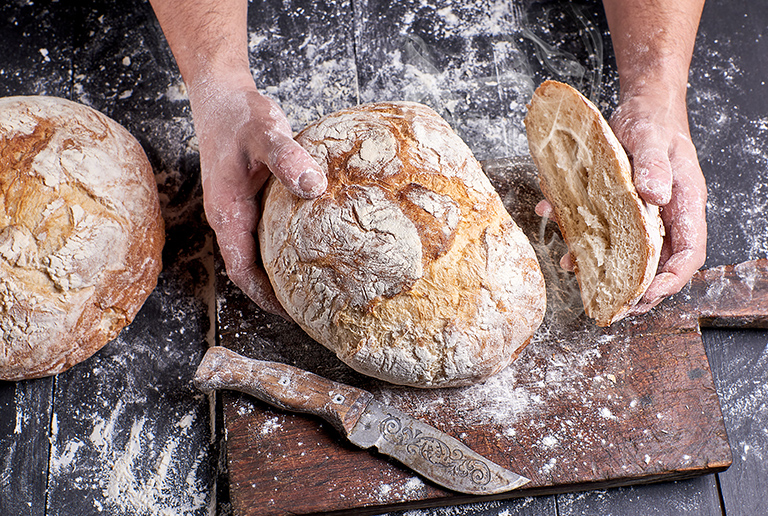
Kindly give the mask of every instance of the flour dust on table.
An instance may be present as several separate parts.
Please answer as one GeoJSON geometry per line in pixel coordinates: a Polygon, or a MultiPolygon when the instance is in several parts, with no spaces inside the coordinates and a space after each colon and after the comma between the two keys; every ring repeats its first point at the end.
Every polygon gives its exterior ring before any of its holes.
{"type": "Polygon", "coordinates": [[[546,77],[555,77],[581,88],[591,88],[590,94],[599,92],[602,62],[602,37],[586,16],[571,6],[549,7],[542,11],[525,13],[521,2],[472,1],[459,4],[448,2],[412,5],[402,11],[394,10],[373,18],[359,18],[356,33],[358,66],[361,102],[388,100],[409,100],[427,104],[443,116],[470,146],[479,160],[527,154],[527,143],[522,121],[535,86],[546,77]],[[569,44],[552,33],[542,33],[550,24],[545,20],[551,16],[566,18],[584,28],[579,57],[561,48],[569,44]],[[597,88],[591,87],[596,78],[597,88]]]}
{"type": "Polygon", "coordinates": [[[323,20],[344,16],[333,1],[309,21],[300,21],[285,14],[276,15],[275,21],[264,22],[249,32],[251,70],[261,90],[276,99],[297,131],[325,115],[359,103],[400,100],[420,102],[436,110],[470,146],[478,160],[527,154],[527,143],[522,121],[535,86],[547,77],[566,81],[597,101],[613,88],[603,78],[603,35],[584,8],[569,5],[551,6],[525,13],[522,3],[476,0],[459,4],[443,1],[431,4],[408,2],[367,15],[357,13],[344,30],[328,35],[323,20]],[[563,25],[563,19],[577,30],[556,34],[551,27],[556,24],[563,25]],[[287,25],[302,29],[301,38],[284,32],[287,25]]]}
{"type": "MultiPolygon", "coordinates": [[[[730,37],[712,38],[700,34],[700,43],[691,67],[688,99],[692,135],[702,167],[731,170],[726,184],[721,183],[725,175],[718,179],[708,176],[708,222],[710,234],[733,241],[735,246],[746,251],[746,255],[738,259],[756,259],[768,257],[768,218],[764,215],[768,209],[768,184],[764,179],[768,164],[768,110],[764,107],[749,114],[741,106],[746,102],[754,102],[760,93],[740,86],[750,74],[749,65],[744,62],[746,57],[734,49],[735,43],[730,37]],[[724,147],[722,141],[734,142],[724,147]]],[[[709,263],[718,264],[734,263],[734,257],[719,254],[717,242],[710,240],[708,252],[709,263]]],[[[753,79],[756,88],[765,88],[765,80],[760,83],[753,79]]]]}
{"type": "Polygon", "coordinates": [[[183,346],[177,348],[175,342],[191,345],[190,340],[201,333],[193,327],[200,323],[200,307],[187,299],[173,299],[167,296],[170,281],[166,278],[133,324],[98,354],[70,371],[66,383],[57,381],[51,436],[49,500],[65,500],[75,492],[87,496],[94,510],[106,514],[203,514],[214,504],[210,437],[197,428],[209,428],[209,407],[204,395],[196,391],[187,380],[199,358],[183,346]],[[87,398],[67,388],[75,386],[90,394],[87,398]],[[143,376],[129,374],[143,367],[143,376]],[[148,320],[155,321],[151,329],[147,324],[148,320]]]}

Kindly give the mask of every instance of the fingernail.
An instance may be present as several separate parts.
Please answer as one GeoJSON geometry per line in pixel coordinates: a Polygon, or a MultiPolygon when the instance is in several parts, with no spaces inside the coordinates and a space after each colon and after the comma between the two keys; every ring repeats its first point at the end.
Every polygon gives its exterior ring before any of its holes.
{"type": "Polygon", "coordinates": [[[298,185],[301,191],[306,194],[307,197],[314,197],[318,196],[324,192],[327,186],[327,180],[325,175],[313,169],[307,169],[298,177],[298,185]]]}
{"type": "Polygon", "coordinates": [[[541,217],[552,218],[552,212],[553,212],[551,204],[545,201],[540,201],[535,207],[534,212],[541,217]]]}

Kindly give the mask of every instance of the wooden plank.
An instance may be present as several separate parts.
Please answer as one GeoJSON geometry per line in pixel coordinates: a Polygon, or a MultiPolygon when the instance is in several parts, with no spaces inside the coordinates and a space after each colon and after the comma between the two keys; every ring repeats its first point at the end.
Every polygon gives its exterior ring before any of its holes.
{"type": "Polygon", "coordinates": [[[506,500],[475,503],[470,503],[459,506],[447,508],[409,509],[386,513],[380,516],[557,516],[557,509],[554,495],[548,496],[531,497],[514,500],[506,500]]]}
{"type": "Polygon", "coordinates": [[[326,114],[357,104],[359,97],[352,34],[352,5],[339,2],[319,2],[315,0],[298,0],[287,3],[277,0],[250,2],[248,16],[250,65],[257,87],[278,102],[296,132],[326,114]]]}
{"type": "Polygon", "coordinates": [[[725,511],[730,516],[768,514],[768,501],[765,495],[765,487],[768,483],[768,331],[739,332],[712,330],[706,333],[707,348],[716,381],[734,460],[733,466],[719,475],[725,511]]]}
{"type": "MultiPolygon", "coordinates": [[[[325,114],[357,104],[358,98],[352,35],[350,31],[352,19],[352,5],[301,0],[294,2],[287,9],[283,1],[268,0],[250,4],[248,17],[251,69],[256,83],[260,90],[275,99],[284,110],[294,130],[298,130],[325,114]]],[[[230,491],[233,507],[239,512],[252,508],[259,508],[260,504],[254,505],[252,498],[263,489],[257,480],[250,476],[259,473],[240,466],[245,464],[236,459],[237,438],[232,436],[227,442],[230,491]]],[[[224,418],[228,431],[231,425],[237,425],[237,413],[243,410],[231,397],[223,396],[224,418]]],[[[324,475],[323,470],[308,471],[309,477],[298,482],[311,482],[313,478],[324,475]]],[[[227,284],[232,288],[222,270],[216,284],[227,284]]],[[[296,497],[295,504],[303,503],[302,497],[296,497]]],[[[252,442],[246,431],[245,442],[252,442]]]]}
{"type": "Polygon", "coordinates": [[[394,3],[380,0],[357,0],[355,4],[355,46],[358,68],[361,102],[408,100],[424,103],[438,112],[471,147],[477,158],[482,160],[527,154],[527,141],[524,130],[525,105],[529,101],[535,87],[546,78],[562,80],[576,86],[600,105],[611,97],[613,85],[605,80],[610,60],[604,60],[604,45],[607,29],[601,10],[553,2],[490,4],[486,2],[452,2],[445,0],[427,3],[411,0],[394,3]],[[544,53],[542,42],[549,46],[544,53]]]}
{"type": "Polygon", "coordinates": [[[0,4],[0,19],[2,23],[0,38],[3,58],[0,67],[0,96],[43,94],[67,97],[71,89],[71,65],[73,49],[70,43],[75,24],[71,5],[51,6],[47,9],[42,9],[38,5],[21,0],[13,0],[0,4]]]}
{"type": "Polygon", "coordinates": [[[618,488],[607,491],[602,490],[571,494],[557,495],[557,508],[559,516],[579,516],[591,514],[605,516],[622,516],[630,514],[665,516],[695,515],[700,516],[722,516],[715,475],[708,475],[678,482],[618,488]]]}
{"type": "MultiPolygon", "coordinates": [[[[768,65],[762,56],[768,54],[768,41],[764,38],[768,4],[747,1],[712,0],[705,4],[690,76],[689,103],[692,133],[708,183],[708,224],[709,228],[708,265],[768,257],[768,220],[766,216],[768,184],[765,172],[768,168],[768,134],[763,122],[768,116],[768,84],[765,80],[768,65]]],[[[719,395],[734,460],[728,471],[718,474],[723,500],[723,511],[730,516],[768,514],[765,487],[768,483],[768,350],[768,332],[704,330],[704,339],[719,395]]],[[[743,305],[749,302],[748,291],[742,298],[743,305]]]]}
{"type": "Polygon", "coordinates": [[[208,400],[191,386],[191,379],[204,347],[204,309],[197,300],[181,295],[170,272],[165,272],[158,291],[151,296],[134,321],[118,338],[88,360],[57,376],[51,440],[50,474],[48,485],[48,515],[93,514],[101,512],[120,514],[155,514],[166,510],[182,514],[207,515],[212,501],[215,475],[208,400]]]}
{"type": "Polygon", "coordinates": [[[13,382],[0,382],[0,514],[24,516],[41,516],[45,514],[45,505],[48,476],[49,445],[48,436],[52,407],[52,391],[53,379],[48,379],[13,382]]]}
{"type": "Polygon", "coordinates": [[[477,2],[459,3],[443,0],[427,4],[412,0],[394,3],[377,0],[355,1],[355,46],[359,78],[361,103],[378,101],[403,100],[423,103],[437,111],[470,146],[478,159],[497,158],[521,154],[526,141],[523,127],[524,107],[534,89],[530,60],[523,52],[519,29],[520,25],[510,3],[491,15],[477,2]]]}

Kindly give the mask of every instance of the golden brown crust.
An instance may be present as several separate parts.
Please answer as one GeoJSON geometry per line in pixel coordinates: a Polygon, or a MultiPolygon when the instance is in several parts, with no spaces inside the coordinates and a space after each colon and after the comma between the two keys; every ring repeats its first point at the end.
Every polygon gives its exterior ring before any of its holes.
{"type": "Polygon", "coordinates": [[[263,259],[277,296],[288,313],[313,338],[335,352],[341,360],[362,373],[395,383],[423,387],[443,387],[475,383],[509,364],[542,321],[545,305],[544,281],[530,243],[505,210],[501,200],[466,145],[434,111],[416,103],[383,103],[364,105],[331,115],[300,132],[297,139],[318,161],[328,174],[328,189],[322,197],[309,201],[296,198],[274,179],[268,186],[259,234],[263,259]]]}
{"type": "Polygon", "coordinates": [[[119,124],[86,106],[55,97],[9,97],[0,100],[0,337],[0,379],[16,380],[57,374],[91,356],[130,323],[156,284],[161,267],[164,228],[153,171],[139,143],[119,124]]]}

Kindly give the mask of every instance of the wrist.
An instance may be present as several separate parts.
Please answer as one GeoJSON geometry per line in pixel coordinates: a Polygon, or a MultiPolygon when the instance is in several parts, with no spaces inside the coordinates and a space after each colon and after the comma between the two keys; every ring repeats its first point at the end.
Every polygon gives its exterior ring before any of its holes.
{"type": "Polygon", "coordinates": [[[654,74],[632,74],[620,75],[620,103],[624,103],[634,98],[652,98],[661,104],[673,105],[686,104],[687,89],[688,85],[687,75],[676,73],[667,74],[658,71],[654,74]]]}
{"type": "Polygon", "coordinates": [[[198,107],[213,101],[221,100],[237,91],[256,90],[255,82],[248,68],[240,66],[210,66],[200,69],[184,79],[193,112],[198,107]]]}

